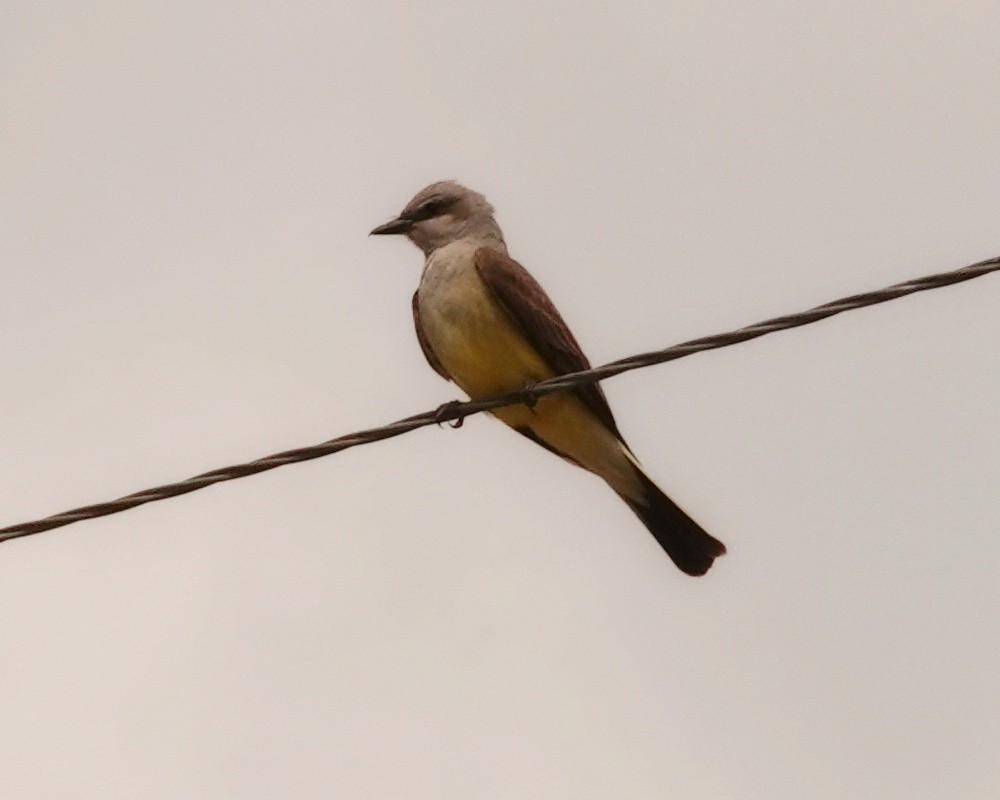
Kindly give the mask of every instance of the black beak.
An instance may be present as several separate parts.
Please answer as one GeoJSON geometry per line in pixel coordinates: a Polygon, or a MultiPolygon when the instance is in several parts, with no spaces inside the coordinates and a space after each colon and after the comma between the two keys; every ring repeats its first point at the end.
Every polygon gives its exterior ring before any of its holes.
{"type": "Polygon", "coordinates": [[[371,230],[369,235],[379,235],[402,234],[407,233],[412,227],[415,221],[407,219],[396,218],[371,230]]]}

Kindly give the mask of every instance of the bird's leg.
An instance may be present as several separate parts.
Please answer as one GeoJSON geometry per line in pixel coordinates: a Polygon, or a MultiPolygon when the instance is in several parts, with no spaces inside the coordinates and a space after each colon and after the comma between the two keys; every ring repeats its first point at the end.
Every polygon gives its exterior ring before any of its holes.
{"type": "Polygon", "coordinates": [[[462,403],[456,399],[443,404],[436,409],[435,414],[435,421],[439,426],[447,422],[451,428],[456,429],[462,427],[466,415],[462,414],[453,419],[448,419],[451,415],[462,403]]]}

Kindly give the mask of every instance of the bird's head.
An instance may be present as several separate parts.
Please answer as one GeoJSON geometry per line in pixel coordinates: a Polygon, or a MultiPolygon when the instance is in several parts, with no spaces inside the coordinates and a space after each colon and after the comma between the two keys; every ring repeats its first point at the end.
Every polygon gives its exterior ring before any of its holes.
{"type": "Polygon", "coordinates": [[[498,240],[502,244],[502,235],[494,217],[494,210],[484,196],[453,181],[441,181],[430,185],[419,192],[404,208],[396,218],[373,229],[371,235],[404,234],[427,255],[435,250],[462,238],[475,238],[483,241],[498,240]]]}

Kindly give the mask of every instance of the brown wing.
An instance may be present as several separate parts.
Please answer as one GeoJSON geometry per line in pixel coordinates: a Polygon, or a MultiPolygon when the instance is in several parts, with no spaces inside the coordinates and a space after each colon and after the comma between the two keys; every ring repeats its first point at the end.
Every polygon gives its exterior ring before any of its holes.
{"type": "MultiPolygon", "coordinates": [[[[562,374],[589,369],[590,365],[570,330],[542,288],[524,267],[504,254],[483,246],[475,252],[476,268],[488,291],[515,323],[528,341],[542,357],[555,373],[562,374]]],[[[621,439],[620,434],[605,396],[599,384],[586,384],[572,390],[598,419],[621,439]]]]}
{"type": "Polygon", "coordinates": [[[412,310],[417,337],[422,351],[430,366],[447,381],[452,379],[442,366],[434,353],[424,332],[420,321],[418,297],[419,291],[413,293],[412,302],[412,310]]]}

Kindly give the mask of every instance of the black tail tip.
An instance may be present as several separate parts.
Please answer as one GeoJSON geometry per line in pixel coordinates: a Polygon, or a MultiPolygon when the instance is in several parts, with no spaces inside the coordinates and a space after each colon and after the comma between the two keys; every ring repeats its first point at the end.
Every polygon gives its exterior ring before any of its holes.
{"type": "Polygon", "coordinates": [[[715,559],[727,553],[725,545],[704,530],[646,477],[642,475],[645,490],[642,500],[625,499],[629,505],[675,564],[683,572],[692,576],[706,575],[715,559]]]}
{"type": "Polygon", "coordinates": [[[724,544],[704,531],[699,529],[702,536],[700,541],[683,553],[667,552],[676,565],[686,574],[697,577],[706,574],[713,564],[715,559],[727,553],[726,548],[724,544]]]}

